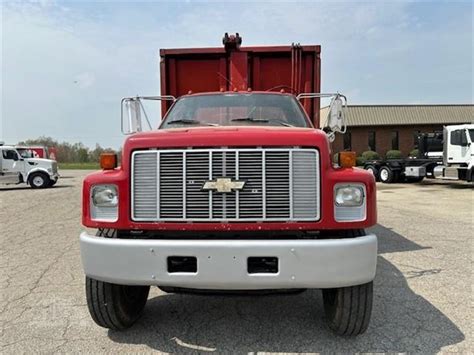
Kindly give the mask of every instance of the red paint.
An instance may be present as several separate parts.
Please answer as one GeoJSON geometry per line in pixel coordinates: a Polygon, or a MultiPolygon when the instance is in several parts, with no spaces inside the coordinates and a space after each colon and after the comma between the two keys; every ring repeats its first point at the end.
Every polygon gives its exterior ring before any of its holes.
{"type": "Polygon", "coordinates": [[[248,86],[248,64],[247,66],[248,59],[247,52],[234,51],[230,55],[230,77],[229,81],[232,86],[232,89],[237,90],[243,91],[247,90],[248,86]]]}
{"type": "MultiPolygon", "coordinates": [[[[190,90],[194,93],[228,91],[233,91],[235,87],[240,91],[246,91],[249,87],[257,91],[264,91],[274,88],[284,87],[286,91],[296,94],[303,92],[320,92],[320,46],[290,46],[256,47],[242,47],[227,51],[222,47],[212,48],[164,49],[160,51],[161,60],[160,64],[161,78],[161,95],[172,95],[176,97],[184,95],[190,90]]],[[[305,100],[304,107],[315,126],[319,127],[319,114],[320,104],[319,99],[305,100]]],[[[162,115],[164,116],[171,104],[169,101],[162,101],[162,115]]]]}
{"type": "Polygon", "coordinates": [[[366,228],[376,224],[376,204],[375,183],[372,174],[360,169],[336,169],[332,167],[329,146],[326,135],[322,131],[309,128],[261,127],[218,127],[214,128],[205,127],[199,128],[161,130],[136,134],[127,138],[123,149],[122,166],[112,171],[104,171],[91,174],[85,178],[83,188],[83,223],[86,227],[99,228],[158,230],[170,230],[223,231],[268,230],[309,230],[366,228]],[[257,223],[253,222],[221,223],[138,223],[131,221],[130,212],[130,177],[129,179],[131,153],[135,150],[153,148],[222,147],[253,147],[257,146],[274,147],[288,146],[315,147],[319,149],[321,159],[321,219],[317,222],[309,222],[299,223],[295,222],[281,223],[267,222],[257,223]],[[365,184],[367,191],[367,218],[364,222],[339,223],[334,220],[333,213],[334,209],[333,192],[334,185],[340,182],[359,182],[365,184]],[[113,223],[95,222],[90,220],[89,203],[89,195],[91,186],[98,183],[117,184],[119,191],[119,217],[117,222],[113,223]]]}
{"type": "MultiPolygon", "coordinates": [[[[372,173],[356,168],[336,169],[332,166],[330,149],[326,134],[319,129],[307,128],[265,127],[195,127],[161,130],[131,135],[126,139],[122,154],[122,166],[112,170],[92,173],[83,180],[83,211],[82,222],[86,227],[131,230],[192,230],[199,231],[306,230],[321,230],[366,228],[374,225],[377,219],[375,182],[372,173]],[[321,219],[316,222],[241,222],[223,223],[209,222],[181,223],[159,222],[144,223],[133,222],[130,215],[131,207],[130,185],[131,155],[133,151],[143,149],[237,147],[302,147],[317,148],[320,153],[321,189],[321,219]],[[367,194],[367,219],[361,222],[340,223],[334,220],[334,204],[333,195],[334,185],[343,182],[365,183],[367,194]],[[96,184],[116,184],[119,192],[119,217],[117,223],[95,222],[90,219],[90,188],[96,184]]],[[[258,47],[206,48],[170,49],[160,50],[161,94],[179,97],[191,91],[195,93],[220,93],[237,90],[246,92],[250,88],[256,92],[265,92],[272,89],[276,92],[286,91],[280,95],[293,95],[302,92],[320,92],[320,46],[293,46],[258,47]]],[[[302,104],[310,120],[319,128],[320,101],[316,100],[303,100],[302,104]]],[[[162,101],[163,117],[171,105],[169,101],[162,101]]]]}
{"type": "Polygon", "coordinates": [[[44,146],[16,146],[17,149],[26,150],[35,158],[40,158],[56,160],[57,153],[57,149],[54,147],[50,147],[48,148],[44,146]]]}
{"type": "Polygon", "coordinates": [[[58,161],[57,160],[57,148],[55,147],[50,147],[49,149],[48,147],[49,159],[54,160],[58,161]]]}

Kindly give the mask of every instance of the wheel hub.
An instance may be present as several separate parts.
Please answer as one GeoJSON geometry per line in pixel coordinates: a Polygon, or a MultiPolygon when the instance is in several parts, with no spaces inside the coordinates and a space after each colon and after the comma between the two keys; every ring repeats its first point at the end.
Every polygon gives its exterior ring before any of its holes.
{"type": "Polygon", "coordinates": [[[35,186],[40,186],[44,183],[44,179],[40,176],[35,176],[32,181],[35,186]]]}

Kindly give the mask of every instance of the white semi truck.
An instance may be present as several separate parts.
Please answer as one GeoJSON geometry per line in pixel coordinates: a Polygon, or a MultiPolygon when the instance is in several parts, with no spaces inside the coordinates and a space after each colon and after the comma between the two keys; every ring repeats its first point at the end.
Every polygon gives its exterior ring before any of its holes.
{"type": "Polygon", "coordinates": [[[421,134],[418,138],[419,155],[415,158],[375,160],[365,162],[364,168],[372,172],[378,181],[385,183],[394,183],[402,181],[414,182],[418,182],[427,177],[442,179],[461,180],[472,182],[474,181],[474,124],[462,124],[445,126],[442,133],[427,133],[421,134]]]}
{"type": "Polygon", "coordinates": [[[473,182],[474,180],[474,124],[466,124],[462,125],[457,125],[445,126],[443,132],[443,165],[436,166],[433,172],[436,178],[463,180],[473,182]]]}
{"type": "Polygon", "coordinates": [[[17,184],[24,183],[29,185],[33,188],[41,188],[52,187],[57,181],[59,177],[56,161],[48,159],[23,157],[14,146],[0,145],[0,184],[17,184]]]}

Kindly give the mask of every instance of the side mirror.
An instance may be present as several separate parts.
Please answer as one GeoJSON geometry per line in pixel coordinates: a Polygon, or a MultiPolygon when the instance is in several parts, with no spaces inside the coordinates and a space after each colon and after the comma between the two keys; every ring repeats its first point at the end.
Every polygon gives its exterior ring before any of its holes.
{"type": "Polygon", "coordinates": [[[142,131],[141,108],[140,98],[127,98],[122,100],[122,132],[125,134],[130,134],[142,131]],[[123,114],[125,110],[125,115],[123,114]]]}
{"type": "Polygon", "coordinates": [[[168,101],[174,101],[177,99],[173,96],[168,96],[139,96],[135,97],[123,98],[121,102],[121,128],[123,134],[131,134],[143,131],[142,122],[142,111],[150,131],[152,128],[151,124],[141,100],[168,101]]]}
{"type": "Polygon", "coordinates": [[[339,95],[332,99],[330,106],[327,119],[327,125],[332,132],[338,132],[342,130],[344,126],[344,121],[343,123],[344,115],[344,103],[342,98],[343,97],[339,95]]]}

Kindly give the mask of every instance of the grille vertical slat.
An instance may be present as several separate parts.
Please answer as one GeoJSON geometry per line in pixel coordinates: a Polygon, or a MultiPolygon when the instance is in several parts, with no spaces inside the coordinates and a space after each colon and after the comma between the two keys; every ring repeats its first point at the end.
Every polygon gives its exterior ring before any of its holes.
{"type": "Polygon", "coordinates": [[[133,171],[133,183],[134,201],[133,199],[134,217],[140,219],[155,219],[157,216],[157,188],[156,184],[157,178],[157,153],[152,154],[141,154],[135,156],[133,171]]]}
{"type": "Polygon", "coordinates": [[[289,151],[273,152],[269,152],[266,152],[266,205],[267,209],[266,214],[266,218],[280,218],[285,219],[290,217],[290,198],[289,165],[289,151]]]}
{"type": "Polygon", "coordinates": [[[293,151],[293,165],[292,163],[293,185],[292,190],[293,196],[293,218],[298,219],[316,218],[319,214],[319,208],[318,204],[319,198],[318,194],[319,180],[319,175],[313,172],[317,170],[318,164],[318,156],[315,151],[307,150],[293,151]]]}
{"type": "Polygon", "coordinates": [[[262,184],[263,180],[262,163],[263,154],[262,151],[254,150],[256,151],[241,151],[239,155],[239,180],[245,181],[245,187],[239,194],[239,215],[241,219],[263,219],[263,199],[262,184]]]}
{"type": "Polygon", "coordinates": [[[209,205],[209,192],[202,190],[202,187],[207,180],[209,180],[209,156],[208,152],[191,152],[186,152],[186,170],[187,174],[186,189],[186,216],[188,219],[205,218],[210,218],[209,205]]]}
{"type": "Polygon", "coordinates": [[[159,202],[160,216],[161,219],[166,219],[183,218],[183,156],[183,152],[170,152],[162,151],[160,154],[160,158],[159,162],[160,166],[160,198],[159,202]]]}
{"type": "Polygon", "coordinates": [[[317,150],[300,148],[234,149],[213,149],[165,150],[158,151],[142,151],[134,153],[133,159],[132,188],[132,216],[134,220],[147,221],[289,221],[319,220],[319,155],[317,150]],[[246,182],[242,190],[225,193],[202,190],[206,181],[215,181],[222,178],[246,182]]]}

